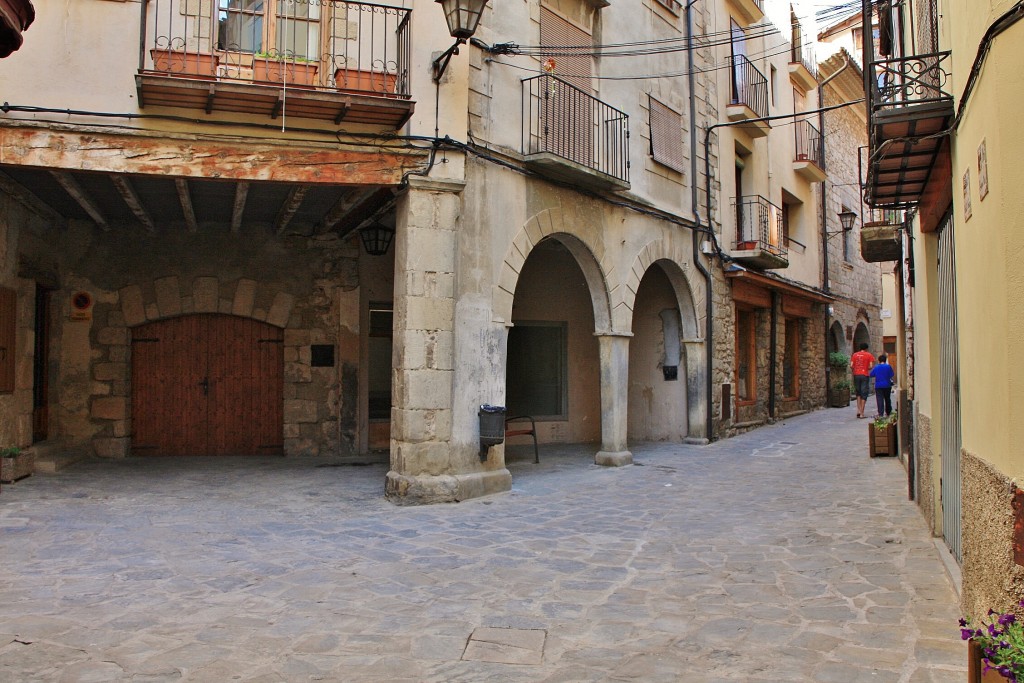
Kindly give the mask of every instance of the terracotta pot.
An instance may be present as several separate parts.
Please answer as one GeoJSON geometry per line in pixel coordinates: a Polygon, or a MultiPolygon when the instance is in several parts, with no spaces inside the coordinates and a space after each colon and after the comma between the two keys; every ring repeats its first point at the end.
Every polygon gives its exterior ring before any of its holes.
{"type": "Polygon", "coordinates": [[[337,69],[334,73],[336,88],[342,92],[365,93],[381,95],[392,95],[396,94],[397,75],[386,73],[358,70],[337,69]]]}
{"type": "Polygon", "coordinates": [[[757,246],[757,242],[753,241],[741,241],[737,243],[737,250],[754,250],[757,246]]]}
{"type": "Polygon", "coordinates": [[[165,49],[150,49],[153,62],[153,70],[170,74],[205,79],[215,79],[218,59],[216,55],[204,53],[176,51],[165,49]]]}
{"type": "Polygon", "coordinates": [[[280,84],[284,83],[290,86],[314,87],[318,84],[317,79],[318,64],[313,63],[278,60],[256,57],[253,61],[253,77],[255,81],[268,82],[274,84],[280,84]]]}

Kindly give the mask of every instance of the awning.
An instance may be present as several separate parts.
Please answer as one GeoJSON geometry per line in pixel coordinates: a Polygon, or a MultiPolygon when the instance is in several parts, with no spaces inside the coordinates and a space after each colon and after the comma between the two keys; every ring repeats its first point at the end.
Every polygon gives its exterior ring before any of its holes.
{"type": "Polygon", "coordinates": [[[0,0],[0,58],[6,57],[21,47],[23,41],[22,34],[31,24],[35,17],[34,7],[29,0],[0,0]]]}
{"type": "Polygon", "coordinates": [[[726,270],[724,275],[732,281],[733,300],[760,308],[767,308],[771,306],[771,291],[782,293],[783,313],[800,317],[810,317],[812,313],[811,305],[828,303],[835,300],[834,297],[818,289],[809,287],[803,284],[777,276],[747,270],[732,263],[726,270]]]}

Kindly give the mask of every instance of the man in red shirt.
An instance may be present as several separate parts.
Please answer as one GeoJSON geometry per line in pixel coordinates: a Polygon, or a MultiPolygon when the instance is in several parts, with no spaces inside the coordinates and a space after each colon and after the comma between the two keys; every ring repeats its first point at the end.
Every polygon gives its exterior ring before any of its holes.
{"type": "Polygon", "coordinates": [[[864,417],[865,404],[869,393],[870,385],[870,371],[875,362],[875,358],[867,351],[868,344],[862,343],[859,350],[852,355],[850,365],[852,372],[857,401],[857,418],[864,417]]]}

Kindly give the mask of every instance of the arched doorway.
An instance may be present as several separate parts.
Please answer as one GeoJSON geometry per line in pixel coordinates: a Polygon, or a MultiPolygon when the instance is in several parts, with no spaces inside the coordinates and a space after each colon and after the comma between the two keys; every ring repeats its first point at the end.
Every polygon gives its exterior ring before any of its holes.
{"type": "Polygon", "coordinates": [[[842,326],[840,322],[834,321],[829,329],[829,333],[827,337],[827,353],[839,352],[846,353],[846,345],[842,326]]]}
{"type": "Polygon", "coordinates": [[[538,436],[542,442],[595,443],[601,439],[601,404],[600,353],[595,331],[595,320],[592,287],[573,250],[586,249],[565,234],[542,239],[531,251],[520,272],[515,289],[512,311],[512,326],[508,331],[506,377],[506,406],[509,415],[532,415],[537,421],[538,436]]]}
{"type": "Polygon", "coordinates": [[[637,290],[633,308],[632,337],[629,348],[629,375],[627,433],[629,441],[681,441],[688,436],[687,384],[688,378],[683,323],[676,294],[667,275],[660,265],[655,264],[645,272],[637,290]]]}
{"type": "Polygon", "coordinates": [[[862,344],[867,344],[870,351],[870,335],[867,326],[862,322],[859,321],[855,329],[853,344],[854,350],[859,350],[862,344]]]}
{"type": "Polygon", "coordinates": [[[283,453],[283,329],[257,320],[222,314],[193,314],[145,323],[131,330],[132,453],[138,455],[279,455],[283,453]]]}

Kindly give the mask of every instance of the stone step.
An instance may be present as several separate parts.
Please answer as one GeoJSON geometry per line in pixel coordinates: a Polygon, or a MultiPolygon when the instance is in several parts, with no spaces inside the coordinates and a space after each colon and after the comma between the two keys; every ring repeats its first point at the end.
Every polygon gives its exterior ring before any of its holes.
{"type": "Polygon", "coordinates": [[[44,441],[34,444],[31,448],[35,455],[35,473],[51,474],[59,471],[70,465],[92,457],[90,451],[85,447],[70,448],[65,445],[55,441],[44,441]]]}

